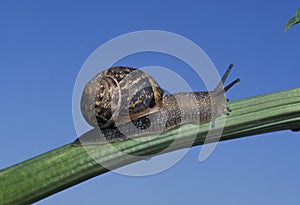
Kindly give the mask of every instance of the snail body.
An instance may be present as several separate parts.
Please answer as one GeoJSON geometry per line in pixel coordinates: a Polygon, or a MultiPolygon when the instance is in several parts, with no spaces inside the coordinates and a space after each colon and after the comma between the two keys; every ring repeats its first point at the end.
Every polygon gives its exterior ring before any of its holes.
{"type": "Polygon", "coordinates": [[[95,128],[74,141],[72,145],[103,144],[110,142],[119,141],[136,135],[160,133],[185,123],[194,122],[201,124],[209,122],[222,115],[230,112],[225,100],[224,93],[240,80],[238,78],[223,89],[223,85],[233,65],[230,65],[226,71],[222,79],[214,90],[209,92],[181,92],[173,94],[167,94],[150,75],[138,69],[126,67],[113,67],[103,71],[95,76],[85,87],[81,99],[81,111],[86,121],[95,128]]]}

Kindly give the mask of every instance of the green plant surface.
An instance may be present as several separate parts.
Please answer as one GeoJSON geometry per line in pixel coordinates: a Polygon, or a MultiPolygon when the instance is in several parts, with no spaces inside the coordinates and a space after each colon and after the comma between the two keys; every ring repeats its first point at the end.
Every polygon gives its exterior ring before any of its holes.
{"type": "MultiPolygon", "coordinates": [[[[192,144],[194,146],[203,144],[206,138],[209,142],[219,141],[218,137],[213,135],[206,137],[209,127],[208,123],[199,126],[188,124],[164,133],[158,138],[151,139],[144,142],[129,140],[113,143],[113,146],[108,145],[89,145],[89,151],[94,153],[93,159],[87,152],[84,147],[67,144],[28,160],[4,169],[0,171],[0,204],[27,204],[32,203],[79,183],[86,180],[109,171],[106,167],[117,168],[131,163],[137,160],[136,155],[142,156],[138,160],[149,158],[148,154],[156,155],[162,149],[164,153],[188,147],[192,144]],[[175,138],[179,141],[174,145],[169,145],[175,138]],[[180,134],[177,134],[178,129],[181,129],[180,134]],[[100,160],[100,164],[95,161],[95,159],[100,160]],[[104,163],[105,167],[99,165],[104,163]],[[193,137],[197,135],[196,139],[193,137]]],[[[281,130],[296,130],[300,128],[300,88],[284,91],[230,102],[229,105],[232,111],[226,119],[226,124],[222,136],[220,140],[227,140],[281,130]]]]}
{"type": "Polygon", "coordinates": [[[285,32],[286,31],[292,27],[293,26],[299,23],[300,21],[300,8],[299,8],[296,13],[296,15],[289,20],[285,28],[285,32]]]}

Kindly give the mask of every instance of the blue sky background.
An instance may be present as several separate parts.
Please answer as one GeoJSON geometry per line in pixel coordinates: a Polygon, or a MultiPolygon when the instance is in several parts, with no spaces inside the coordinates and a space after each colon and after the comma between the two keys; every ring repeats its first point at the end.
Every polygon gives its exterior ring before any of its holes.
{"type": "MultiPolygon", "coordinates": [[[[300,1],[278,1],[264,0],[240,1],[236,0],[192,1],[155,1],[1,1],[0,6],[0,94],[1,98],[0,115],[1,146],[0,153],[0,168],[4,168],[73,141],[76,137],[72,115],[72,93],[76,78],[83,63],[92,52],[105,42],[122,34],[135,31],[152,29],[173,32],[183,36],[197,43],[210,57],[222,74],[229,63],[235,64],[235,69],[230,76],[230,80],[239,77],[243,81],[228,93],[227,97],[232,100],[299,87],[300,49],[299,38],[300,26],[296,26],[287,32],[283,32],[286,23],[295,13],[300,1]]],[[[131,177],[119,175],[111,172],[92,179],[47,198],[36,204],[44,204],[191,204],[300,204],[300,198],[300,138],[299,133],[284,131],[220,143],[209,159],[202,163],[198,162],[199,147],[194,148],[175,166],[162,173],[146,177],[131,177]]],[[[171,59],[164,60],[160,57],[153,55],[148,58],[140,58],[136,61],[128,59],[129,65],[137,67],[149,64],[163,65],[171,59]]],[[[175,71],[181,72],[181,63],[173,63],[175,71]]],[[[195,88],[198,82],[192,80],[191,85],[195,88]]]]}

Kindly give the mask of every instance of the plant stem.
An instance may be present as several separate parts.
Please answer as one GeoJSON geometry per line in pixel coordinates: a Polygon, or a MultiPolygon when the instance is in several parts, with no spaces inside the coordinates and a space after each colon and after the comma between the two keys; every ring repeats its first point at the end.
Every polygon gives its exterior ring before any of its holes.
{"type": "MultiPolygon", "coordinates": [[[[162,134],[159,138],[155,138],[144,142],[138,142],[131,140],[113,143],[113,146],[109,145],[96,145],[88,146],[89,152],[94,153],[92,158],[86,151],[84,147],[76,147],[68,144],[28,160],[4,169],[0,171],[0,200],[1,204],[25,204],[32,203],[79,183],[86,180],[109,171],[106,167],[112,168],[117,168],[145,158],[149,158],[149,154],[156,155],[160,152],[163,153],[188,147],[192,144],[194,146],[203,144],[205,139],[209,142],[219,141],[218,137],[212,135],[206,139],[206,135],[209,128],[208,124],[198,126],[189,124],[162,134]],[[172,146],[171,142],[176,138],[179,142],[172,146]],[[95,159],[103,165],[104,167],[97,163],[95,159]],[[180,128],[180,134],[176,133],[180,128]],[[197,135],[196,140],[193,136],[197,135]]],[[[300,128],[300,88],[296,89],[234,101],[229,103],[232,112],[226,119],[226,123],[221,140],[234,139],[264,133],[282,130],[288,130],[292,129],[296,130],[300,128]]]]}

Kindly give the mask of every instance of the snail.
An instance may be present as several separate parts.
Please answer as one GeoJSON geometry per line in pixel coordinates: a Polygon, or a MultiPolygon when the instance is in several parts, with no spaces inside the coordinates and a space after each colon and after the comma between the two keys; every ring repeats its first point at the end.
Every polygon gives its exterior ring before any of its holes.
{"type": "Polygon", "coordinates": [[[234,85],[240,81],[238,78],[223,88],[224,83],[233,66],[231,63],[221,80],[213,91],[207,92],[181,92],[173,94],[167,94],[149,74],[135,68],[125,67],[120,66],[116,67],[112,67],[99,73],[85,86],[81,100],[81,111],[84,118],[94,129],[93,129],[75,140],[72,144],[76,146],[92,144],[103,144],[111,142],[120,141],[136,135],[160,133],[186,123],[195,122],[201,124],[209,122],[224,114],[229,114],[231,111],[223,94],[227,91],[234,85]]]}

